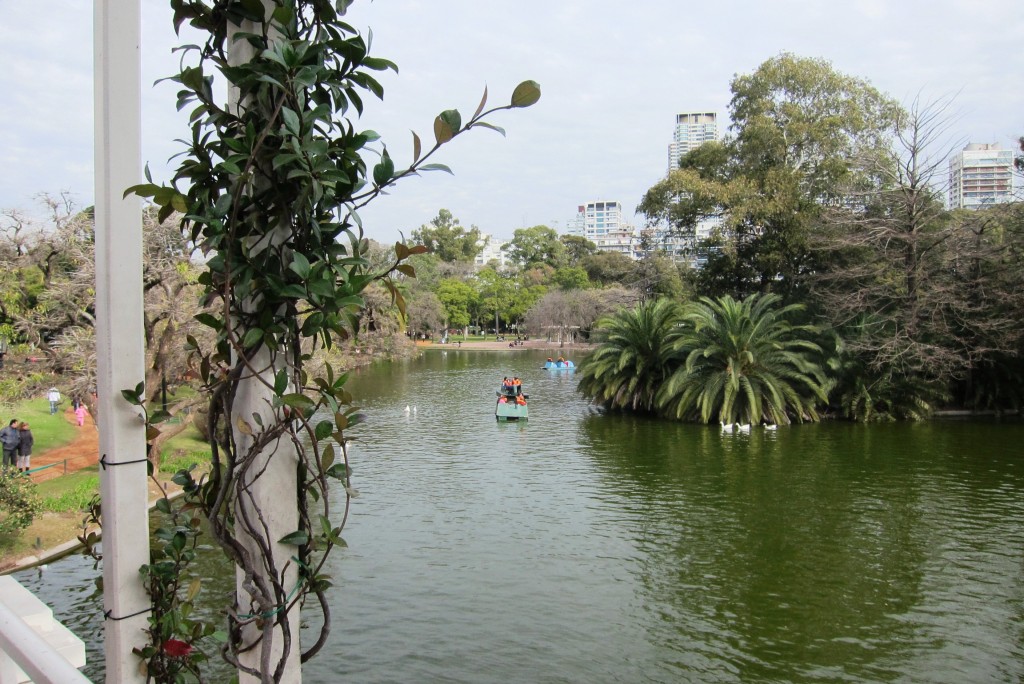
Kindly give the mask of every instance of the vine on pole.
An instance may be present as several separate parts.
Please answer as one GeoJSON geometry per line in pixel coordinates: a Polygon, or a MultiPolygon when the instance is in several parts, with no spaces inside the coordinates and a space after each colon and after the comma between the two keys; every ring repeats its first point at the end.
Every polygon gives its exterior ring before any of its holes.
{"type": "MultiPolygon", "coordinates": [[[[473,127],[505,132],[485,119],[497,111],[532,106],[541,96],[535,81],[519,83],[507,104],[487,108],[487,89],[473,115],[464,121],[457,109],[442,111],[433,121],[433,143],[428,149],[414,132],[409,166],[400,170],[375,131],[356,129],[366,93],[382,99],[384,91],[372,73],[398,67],[388,60],[370,56],[366,39],[343,19],[350,0],[171,0],[176,30],[186,22],[206,35],[204,44],[181,47],[181,71],[170,79],[179,84],[178,107],[190,111],[191,136],[172,180],[165,186],[149,181],[126,190],[158,204],[160,221],[179,213],[181,229],[207,262],[199,280],[206,309],[195,318],[215,333],[215,343],[206,347],[190,335],[186,341],[209,403],[210,473],[202,478],[182,470],[174,478],[186,490],[185,504],[174,512],[169,502],[160,504],[171,516],[143,573],[154,602],[149,643],[138,649],[153,679],[166,682],[187,671],[198,677],[205,638],[220,636],[222,655],[241,671],[267,682],[280,680],[294,635],[285,616],[296,604],[313,603],[324,612],[319,638],[301,655],[303,662],[323,647],[331,624],[326,592],[332,581],[323,571],[328,554],[339,545],[352,494],[345,433],[361,419],[345,386],[347,376],[326,365],[322,375],[312,377],[305,367],[314,353],[354,334],[363,305],[362,292],[373,281],[384,283],[402,314],[406,305],[391,276],[416,274],[405,259],[426,249],[397,242],[390,268],[374,273],[365,257],[369,245],[357,211],[404,177],[448,167],[430,161],[442,146],[473,127]],[[226,631],[190,620],[192,602],[202,588],[198,580],[183,586],[180,578],[191,557],[199,527],[198,511],[208,519],[210,533],[243,576],[249,600],[229,607],[226,631]],[[298,528],[274,539],[251,491],[281,447],[296,458],[298,528]],[[246,412],[238,395],[243,383],[257,383],[264,397],[259,410],[246,412]],[[294,548],[285,565],[299,569],[293,585],[270,551],[281,543],[294,548]],[[214,71],[238,94],[231,104],[221,104],[214,92],[214,71]],[[273,663],[266,645],[275,626],[287,645],[273,663]],[[252,56],[241,64],[229,59],[233,41],[244,41],[252,56]],[[261,648],[260,666],[242,664],[239,655],[261,648]],[[337,505],[330,481],[339,481],[346,500],[337,505]]],[[[125,399],[146,408],[142,387],[123,391],[125,399]]],[[[150,440],[159,433],[160,412],[148,414],[150,440]]]]}

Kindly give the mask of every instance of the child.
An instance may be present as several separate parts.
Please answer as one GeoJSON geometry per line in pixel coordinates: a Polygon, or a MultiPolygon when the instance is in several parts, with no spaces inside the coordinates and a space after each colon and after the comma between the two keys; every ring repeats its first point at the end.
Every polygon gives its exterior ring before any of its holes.
{"type": "Polygon", "coordinates": [[[80,404],[74,412],[76,416],[77,420],[77,425],[80,427],[84,426],[85,418],[87,411],[84,404],[80,404]]]}

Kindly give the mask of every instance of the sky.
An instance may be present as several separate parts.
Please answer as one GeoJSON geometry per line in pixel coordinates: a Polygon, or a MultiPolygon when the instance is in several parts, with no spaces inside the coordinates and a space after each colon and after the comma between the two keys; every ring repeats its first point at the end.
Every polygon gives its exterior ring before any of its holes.
{"type": "MultiPolygon", "coordinates": [[[[506,129],[506,137],[487,130],[471,131],[444,147],[436,160],[451,167],[455,174],[431,173],[406,180],[361,212],[367,236],[387,243],[427,223],[444,207],[466,225],[507,240],[517,228],[544,224],[564,233],[579,204],[595,200],[620,201],[627,220],[643,224],[634,211],[644,192],[663,176],[676,113],[717,111],[721,129],[727,127],[731,80],[781,52],[827,60],[840,72],[861,78],[900,102],[933,101],[954,97],[950,133],[955,143],[986,142],[1014,148],[1024,129],[1024,3],[1019,0],[720,0],[716,2],[577,0],[356,0],[346,20],[372,39],[371,54],[397,62],[400,74],[383,74],[384,102],[368,97],[366,113],[357,126],[380,133],[399,169],[411,161],[413,129],[428,143],[435,115],[453,107],[469,118],[487,87],[491,104],[505,104],[518,83],[529,78],[541,84],[542,99],[531,108],[500,112],[489,121],[506,129]]],[[[67,192],[81,208],[93,203],[92,3],[85,0],[0,0],[0,208],[34,212],[38,194],[67,192]]],[[[174,83],[153,84],[177,70],[173,46],[196,40],[194,36],[175,37],[168,0],[142,0],[143,159],[158,182],[169,180],[188,125],[176,108],[174,83]]]]}

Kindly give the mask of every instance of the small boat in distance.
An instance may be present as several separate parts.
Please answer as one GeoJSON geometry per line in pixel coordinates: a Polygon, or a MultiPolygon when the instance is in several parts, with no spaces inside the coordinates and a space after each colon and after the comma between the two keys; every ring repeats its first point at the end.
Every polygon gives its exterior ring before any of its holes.
{"type": "Polygon", "coordinates": [[[497,399],[495,409],[496,420],[500,422],[511,422],[523,420],[528,420],[528,396],[522,392],[522,385],[518,378],[505,378],[500,388],[496,391],[497,399]]]}
{"type": "Polygon", "coordinates": [[[575,369],[575,365],[573,361],[564,359],[563,357],[559,357],[556,361],[549,357],[542,368],[549,370],[570,370],[575,369]]]}

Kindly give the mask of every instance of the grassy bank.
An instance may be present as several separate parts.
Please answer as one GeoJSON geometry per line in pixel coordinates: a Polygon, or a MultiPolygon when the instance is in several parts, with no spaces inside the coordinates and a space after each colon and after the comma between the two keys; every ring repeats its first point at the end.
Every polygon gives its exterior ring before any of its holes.
{"type": "Polygon", "coordinates": [[[77,437],[77,429],[64,414],[69,405],[66,401],[61,404],[58,413],[51,415],[49,411],[49,403],[44,397],[0,405],[2,423],[5,427],[12,419],[28,423],[34,438],[33,452],[36,453],[68,444],[77,437]]]}
{"type": "MultiPolygon", "coordinates": [[[[29,527],[16,537],[0,538],[0,572],[13,566],[18,560],[75,539],[81,532],[82,521],[85,516],[84,510],[95,495],[99,493],[99,466],[92,466],[37,484],[37,492],[43,501],[44,512],[36,518],[29,527]]],[[[209,449],[195,428],[191,427],[169,440],[163,451],[158,479],[166,485],[177,470],[196,464],[206,463],[209,459],[209,449]]],[[[159,487],[150,479],[148,486],[151,501],[161,495],[159,487]]]]}

